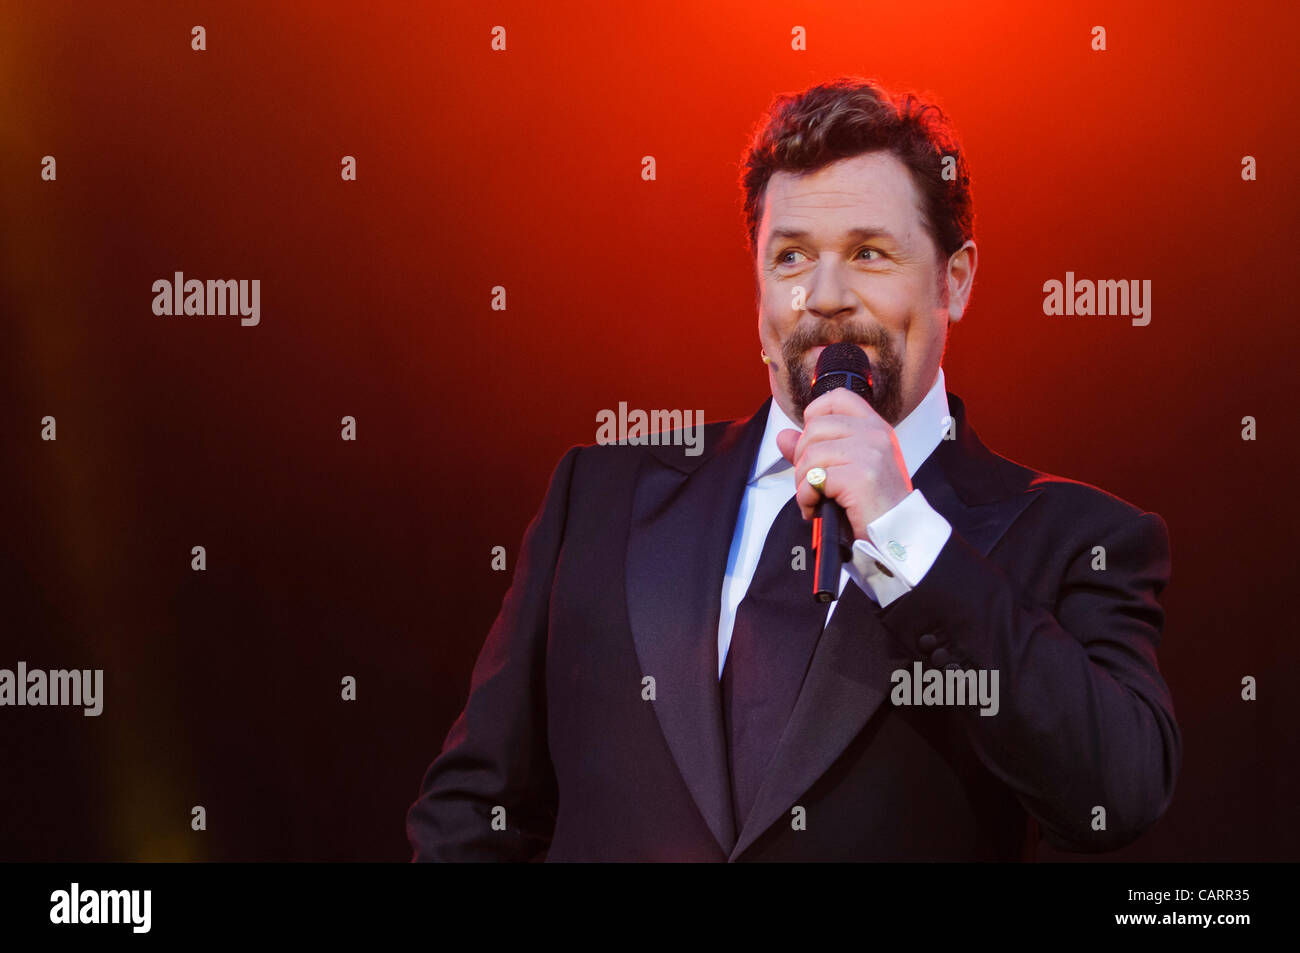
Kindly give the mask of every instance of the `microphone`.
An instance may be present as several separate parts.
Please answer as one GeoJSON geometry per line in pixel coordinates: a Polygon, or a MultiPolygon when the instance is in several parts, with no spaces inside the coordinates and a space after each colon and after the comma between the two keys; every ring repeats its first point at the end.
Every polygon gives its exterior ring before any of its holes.
{"type": "MultiPolygon", "coordinates": [[[[849,524],[843,508],[831,499],[822,499],[815,507],[813,531],[813,544],[815,552],[814,597],[817,602],[824,603],[837,599],[843,561],[851,549],[843,543],[842,532],[849,524]]],[[[873,396],[870,360],[858,346],[847,342],[837,342],[825,347],[818,359],[813,380],[812,392],[815,399],[837,387],[846,387],[869,402],[873,396]]]]}

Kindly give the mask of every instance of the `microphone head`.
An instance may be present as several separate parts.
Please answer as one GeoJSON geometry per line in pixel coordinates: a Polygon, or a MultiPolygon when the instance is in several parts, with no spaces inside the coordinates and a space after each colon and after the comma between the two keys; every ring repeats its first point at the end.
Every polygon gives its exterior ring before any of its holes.
{"type": "Polygon", "coordinates": [[[869,402],[872,397],[872,380],[870,362],[866,354],[857,345],[847,342],[836,342],[825,347],[818,359],[814,373],[812,391],[814,398],[821,396],[830,390],[839,387],[847,387],[869,402]]]}

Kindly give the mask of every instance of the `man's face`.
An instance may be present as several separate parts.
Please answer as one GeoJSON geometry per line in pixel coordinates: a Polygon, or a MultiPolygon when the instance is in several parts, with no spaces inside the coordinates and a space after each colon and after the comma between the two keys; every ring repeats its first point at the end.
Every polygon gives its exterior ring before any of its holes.
{"type": "Polygon", "coordinates": [[[942,359],[949,320],[959,320],[974,268],[973,247],[969,242],[944,268],[923,223],[919,194],[905,165],[888,152],[872,152],[835,162],[810,175],[776,172],[768,182],[758,234],[759,333],[768,357],[772,394],[787,415],[802,425],[818,355],[827,344],[845,340],[860,345],[870,359],[874,381],[872,407],[894,427],[918,404],[933,383],[942,359]],[[802,287],[804,311],[794,309],[796,289],[802,287]],[[955,261],[956,270],[951,290],[948,277],[955,261]]]}

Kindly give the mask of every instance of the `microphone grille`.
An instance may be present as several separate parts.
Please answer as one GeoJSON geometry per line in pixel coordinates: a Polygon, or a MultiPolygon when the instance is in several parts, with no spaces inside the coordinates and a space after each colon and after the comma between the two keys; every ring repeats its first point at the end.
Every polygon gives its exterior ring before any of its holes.
{"type": "Polygon", "coordinates": [[[870,402],[872,395],[872,384],[870,363],[865,353],[857,346],[848,342],[836,342],[825,347],[818,359],[813,380],[813,396],[818,397],[837,387],[846,387],[870,402]]]}

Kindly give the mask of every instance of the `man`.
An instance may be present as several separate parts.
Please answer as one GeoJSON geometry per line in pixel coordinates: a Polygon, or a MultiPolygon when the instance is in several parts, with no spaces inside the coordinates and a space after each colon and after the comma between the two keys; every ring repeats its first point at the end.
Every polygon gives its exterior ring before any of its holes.
{"type": "Polygon", "coordinates": [[[703,454],[687,455],[680,445],[574,447],[559,461],[541,510],[526,533],[514,580],[474,669],[470,696],[406,817],[415,860],[999,860],[1031,857],[1039,834],[1057,848],[1098,852],[1127,844],[1152,825],[1170,802],[1182,744],[1155,652],[1165,619],[1157,598],[1170,577],[1168,532],[1162,519],[1091,486],[1034,471],[990,452],[980,442],[940,369],[948,327],[966,311],[977,266],[968,170],[942,113],[911,98],[891,100],[871,83],[843,79],[778,99],[749,147],[742,178],[758,287],[759,333],[773,397],[749,420],[707,426],[703,454]],[[819,605],[812,598],[810,516],[823,496],[843,506],[853,537],[836,602],[819,605]],[[810,379],[823,346],[842,340],[861,346],[874,374],[871,402],[843,388],[813,399],[810,379]]]}

